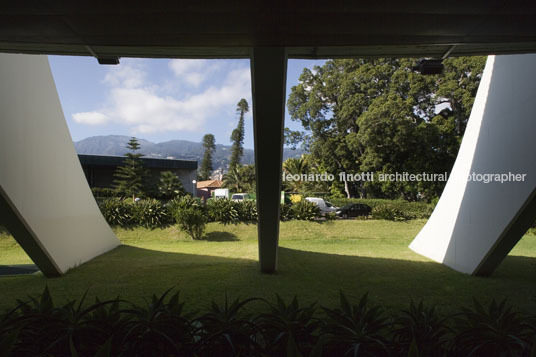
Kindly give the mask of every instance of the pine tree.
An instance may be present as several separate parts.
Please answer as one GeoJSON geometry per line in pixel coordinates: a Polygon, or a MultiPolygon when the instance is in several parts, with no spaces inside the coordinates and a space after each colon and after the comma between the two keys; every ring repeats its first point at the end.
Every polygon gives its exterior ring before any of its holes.
{"type": "Polygon", "coordinates": [[[207,134],[203,136],[204,155],[199,173],[199,180],[209,180],[213,170],[213,165],[212,160],[213,154],[216,148],[215,143],[215,138],[213,134],[207,134]]]}
{"type": "Polygon", "coordinates": [[[114,177],[115,177],[114,184],[118,192],[120,192],[126,196],[132,196],[134,202],[136,195],[140,195],[143,191],[144,186],[143,183],[146,175],[146,171],[140,158],[144,155],[140,153],[135,152],[141,148],[136,137],[132,137],[129,141],[126,147],[132,151],[125,154],[126,158],[121,166],[118,166],[115,172],[114,177]]]}
{"type": "Polygon", "coordinates": [[[184,195],[186,193],[182,184],[176,174],[170,171],[165,171],[160,173],[160,181],[158,187],[159,192],[162,198],[166,199],[170,199],[175,197],[184,195]]]}
{"type": "Polygon", "coordinates": [[[231,149],[230,168],[236,167],[240,165],[241,159],[243,155],[244,129],[244,115],[249,111],[249,107],[248,102],[244,99],[242,99],[238,102],[236,111],[239,113],[239,121],[236,129],[234,129],[231,135],[232,148],[231,149]]]}

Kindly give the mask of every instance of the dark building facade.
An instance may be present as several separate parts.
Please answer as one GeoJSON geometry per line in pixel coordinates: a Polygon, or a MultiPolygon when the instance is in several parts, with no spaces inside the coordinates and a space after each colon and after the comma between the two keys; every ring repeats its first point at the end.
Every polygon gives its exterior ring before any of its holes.
{"type": "MultiPolygon", "coordinates": [[[[78,156],[87,180],[90,187],[113,188],[114,174],[118,166],[122,165],[126,157],[121,156],[88,155],[80,154],[78,156]]],[[[150,158],[140,158],[144,166],[149,172],[150,176],[154,179],[157,179],[162,171],[170,171],[176,174],[182,183],[187,192],[193,193],[193,185],[192,181],[196,179],[197,175],[197,161],[189,160],[162,159],[150,158]]]]}

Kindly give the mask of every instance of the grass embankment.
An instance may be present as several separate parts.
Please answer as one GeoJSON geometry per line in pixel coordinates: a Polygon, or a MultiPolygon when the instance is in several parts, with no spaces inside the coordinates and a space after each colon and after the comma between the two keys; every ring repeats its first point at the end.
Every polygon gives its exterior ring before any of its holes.
{"type": "MultiPolygon", "coordinates": [[[[339,288],[354,300],[367,291],[374,301],[391,308],[404,309],[411,299],[437,304],[441,310],[448,312],[461,305],[470,304],[473,296],[487,303],[492,297],[499,299],[506,298],[525,312],[536,312],[536,236],[526,235],[491,277],[483,278],[464,275],[427,259],[411,251],[407,246],[426,221],[393,222],[374,220],[343,220],[323,223],[295,221],[281,223],[279,270],[275,275],[260,274],[258,267],[258,251],[255,225],[222,226],[216,223],[209,223],[205,241],[192,241],[174,227],[152,230],[142,229],[114,229],[124,245],[69,272],[61,278],[47,279],[39,275],[0,278],[0,310],[13,306],[15,299],[40,294],[47,284],[57,300],[79,299],[88,288],[90,297],[111,298],[119,296],[137,303],[154,293],[159,294],[171,286],[178,288],[191,309],[203,308],[213,299],[222,301],[226,292],[231,297],[263,297],[272,300],[275,292],[288,299],[296,294],[302,303],[317,301],[326,306],[337,306],[339,288]]],[[[32,263],[27,256],[6,232],[0,232],[0,264],[32,263]]]]}

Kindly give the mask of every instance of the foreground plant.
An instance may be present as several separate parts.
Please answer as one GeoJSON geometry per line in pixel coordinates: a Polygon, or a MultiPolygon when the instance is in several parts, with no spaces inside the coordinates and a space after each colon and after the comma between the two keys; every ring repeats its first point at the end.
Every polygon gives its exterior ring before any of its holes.
{"type": "Polygon", "coordinates": [[[368,293],[364,294],[357,305],[351,305],[341,290],[340,295],[340,307],[335,309],[323,308],[327,316],[321,328],[321,334],[319,342],[313,351],[313,355],[354,356],[358,355],[363,356],[380,356],[387,355],[389,351],[387,346],[386,329],[389,325],[389,321],[384,315],[383,309],[378,305],[370,305],[368,298],[368,293]]]}
{"type": "Polygon", "coordinates": [[[268,303],[270,311],[267,313],[260,314],[256,321],[257,324],[262,333],[265,346],[265,352],[269,355],[285,355],[290,356],[309,355],[316,343],[318,338],[318,329],[320,324],[319,320],[313,317],[316,311],[314,303],[305,307],[300,307],[296,295],[291,302],[287,305],[283,299],[278,295],[276,295],[276,304],[268,303]]]}
{"type": "Polygon", "coordinates": [[[516,356],[529,355],[529,352],[532,348],[534,334],[530,332],[529,326],[520,313],[515,310],[512,305],[509,305],[505,299],[498,304],[494,298],[486,310],[476,299],[473,299],[473,309],[463,308],[461,315],[456,321],[456,327],[458,332],[452,342],[452,351],[458,355],[473,356],[516,356]]]}
{"type": "Polygon", "coordinates": [[[243,314],[242,310],[245,305],[258,299],[254,298],[244,299],[246,300],[235,299],[230,303],[226,293],[224,304],[220,305],[212,301],[210,311],[196,319],[194,323],[198,328],[197,333],[199,337],[198,352],[207,356],[228,356],[235,355],[244,356],[255,355],[261,350],[257,340],[258,331],[257,327],[253,321],[249,316],[243,314]]]}
{"type": "Polygon", "coordinates": [[[447,351],[447,343],[450,330],[447,324],[449,317],[441,317],[437,312],[434,306],[427,307],[422,301],[417,305],[412,300],[408,310],[403,310],[401,315],[395,320],[393,338],[394,349],[398,355],[408,355],[411,353],[415,356],[444,356],[447,351]]]}

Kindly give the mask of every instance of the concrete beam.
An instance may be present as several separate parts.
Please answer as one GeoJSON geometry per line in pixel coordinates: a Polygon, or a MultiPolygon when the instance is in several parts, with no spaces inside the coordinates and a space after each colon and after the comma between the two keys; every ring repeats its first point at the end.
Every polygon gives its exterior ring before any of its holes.
{"type": "Polygon", "coordinates": [[[0,54],[0,212],[2,222],[42,272],[47,276],[57,276],[121,244],[102,216],[90,190],[78,159],[67,127],[46,56],[0,54]]]}
{"type": "Polygon", "coordinates": [[[520,239],[536,218],[536,162],[534,134],[536,127],[534,116],[536,112],[536,54],[526,55],[492,56],[488,59],[459,152],[446,187],[431,217],[410,246],[414,251],[461,272],[476,275],[490,275],[520,239]],[[501,183],[497,178],[508,179],[501,183]]]}
{"type": "Polygon", "coordinates": [[[285,112],[287,56],[286,49],[282,48],[252,48],[251,60],[254,136],[258,222],[259,259],[261,271],[265,273],[272,273],[276,271],[277,263],[281,182],[282,172],[283,134],[285,112]]]}

